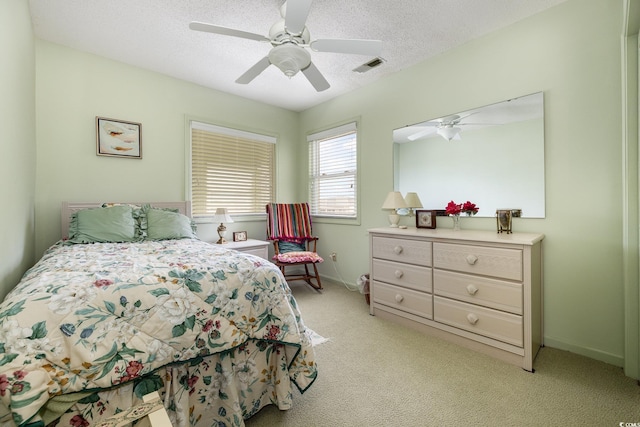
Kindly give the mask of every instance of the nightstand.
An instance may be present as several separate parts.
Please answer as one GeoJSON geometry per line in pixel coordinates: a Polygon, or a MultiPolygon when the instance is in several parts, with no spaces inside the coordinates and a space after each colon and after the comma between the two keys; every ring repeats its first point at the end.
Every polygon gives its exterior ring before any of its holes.
{"type": "Polygon", "coordinates": [[[254,239],[249,239],[245,241],[230,242],[220,245],[220,246],[259,256],[267,260],[268,260],[268,248],[271,242],[254,239]]]}

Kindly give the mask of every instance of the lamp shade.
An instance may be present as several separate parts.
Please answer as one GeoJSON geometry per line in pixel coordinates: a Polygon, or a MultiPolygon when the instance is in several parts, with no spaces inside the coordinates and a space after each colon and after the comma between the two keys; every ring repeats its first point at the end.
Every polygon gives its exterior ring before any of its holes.
{"type": "Polygon", "coordinates": [[[422,208],[423,206],[416,192],[408,192],[404,198],[408,208],[422,208]]]}
{"type": "Polygon", "coordinates": [[[405,201],[402,195],[399,191],[393,191],[389,192],[382,206],[382,209],[394,209],[407,208],[408,206],[405,201]]]}
{"type": "Polygon", "coordinates": [[[213,218],[213,222],[220,223],[233,223],[233,220],[229,214],[226,208],[217,208],[215,214],[213,218]]]}

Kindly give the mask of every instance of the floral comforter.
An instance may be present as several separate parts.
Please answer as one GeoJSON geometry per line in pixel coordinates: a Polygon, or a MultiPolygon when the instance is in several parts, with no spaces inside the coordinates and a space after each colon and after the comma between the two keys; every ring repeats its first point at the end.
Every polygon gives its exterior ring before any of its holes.
{"type": "MultiPolygon", "coordinates": [[[[166,407],[181,392],[190,397],[183,410],[171,408],[174,425],[217,425],[216,416],[221,416],[220,425],[243,425],[243,420],[267,403],[276,403],[285,410],[291,397],[290,382],[303,392],[314,382],[317,373],[312,348],[290,289],[277,268],[268,261],[197,240],[186,239],[156,242],[79,244],[70,246],[61,242],[51,247],[0,305],[0,401],[17,426],[44,425],[43,410],[50,401],[79,392],[87,412],[68,416],[70,425],[84,426],[96,421],[107,410],[95,404],[106,394],[128,388],[132,394],[161,390],[166,407]],[[202,424],[189,417],[199,413],[202,424]],[[239,390],[229,390],[230,384],[240,385],[239,390]],[[176,378],[171,386],[166,385],[172,375],[176,378]],[[233,402],[228,402],[230,394],[237,395],[233,402]],[[256,362],[269,368],[256,369],[256,362]]],[[[110,413],[118,413],[122,408],[113,407],[110,413]]]]}

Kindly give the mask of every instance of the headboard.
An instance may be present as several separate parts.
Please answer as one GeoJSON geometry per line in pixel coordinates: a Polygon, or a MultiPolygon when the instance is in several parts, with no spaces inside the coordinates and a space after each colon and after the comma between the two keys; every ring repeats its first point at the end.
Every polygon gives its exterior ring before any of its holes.
{"type": "MultiPolygon", "coordinates": [[[[68,202],[62,202],[61,215],[61,234],[63,238],[67,238],[71,216],[75,212],[83,209],[101,207],[105,202],[68,202]]],[[[178,202],[118,202],[140,206],[146,205],[150,205],[157,208],[162,208],[177,209],[179,213],[191,217],[191,201],[180,201],[178,202]]]]}

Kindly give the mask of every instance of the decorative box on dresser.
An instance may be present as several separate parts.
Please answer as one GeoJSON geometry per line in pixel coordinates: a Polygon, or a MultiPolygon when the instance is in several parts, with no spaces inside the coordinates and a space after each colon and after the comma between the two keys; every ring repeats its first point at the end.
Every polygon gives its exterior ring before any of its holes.
{"type": "Polygon", "coordinates": [[[528,233],[499,234],[494,231],[407,228],[402,229],[388,227],[369,230],[370,242],[370,314],[393,320],[517,365],[533,373],[533,360],[543,343],[542,316],[542,234],[528,233]]]}

